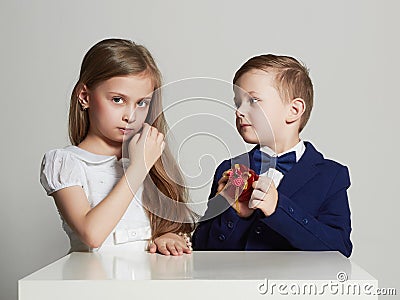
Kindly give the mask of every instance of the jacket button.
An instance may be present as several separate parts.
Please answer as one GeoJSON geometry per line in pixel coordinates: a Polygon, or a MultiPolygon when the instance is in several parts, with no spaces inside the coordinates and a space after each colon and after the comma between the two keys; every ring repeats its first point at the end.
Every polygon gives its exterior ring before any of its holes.
{"type": "Polygon", "coordinates": [[[288,209],[291,214],[295,213],[294,212],[294,209],[292,207],[288,207],[290,208],[288,209]]]}
{"type": "Polygon", "coordinates": [[[234,225],[232,221],[228,221],[227,223],[227,227],[230,229],[231,229],[235,226],[234,225]]]}
{"type": "Polygon", "coordinates": [[[260,234],[262,230],[262,229],[259,225],[257,228],[256,226],[255,232],[256,234],[260,234]]]}
{"type": "Polygon", "coordinates": [[[309,221],[307,220],[309,219],[305,218],[302,220],[303,224],[307,225],[309,221]]]}
{"type": "Polygon", "coordinates": [[[220,234],[218,237],[218,238],[220,241],[224,241],[226,238],[224,234],[220,234]]]}

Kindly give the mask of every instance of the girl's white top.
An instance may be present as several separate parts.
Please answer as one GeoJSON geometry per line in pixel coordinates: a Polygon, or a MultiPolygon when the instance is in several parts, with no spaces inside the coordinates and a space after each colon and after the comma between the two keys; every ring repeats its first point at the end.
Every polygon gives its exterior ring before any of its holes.
{"type": "MultiPolygon", "coordinates": [[[[73,186],[78,186],[82,187],[92,208],[101,202],[111,191],[116,184],[124,174],[124,168],[130,161],[124,157],[118,160],[116,156],[106,156],[94,154],[75,146],[68,146],[62,149],[49,150],[43,157],[41,168],[40,181],[47,193],[49,195],[61,189],[73,186]]],[[[142,205],[142,198],[143,186],[141,186],[133,199],[124,215],[110,234],[100,248],[90,248],[80,240],[77,234],[70,228],[61,215],[62,226],[69,238],[71,247],[70,252],[77,251],[85,251],[130,250],[144,250],[151,235],[150,223],[147,215],[142,205]]]]}

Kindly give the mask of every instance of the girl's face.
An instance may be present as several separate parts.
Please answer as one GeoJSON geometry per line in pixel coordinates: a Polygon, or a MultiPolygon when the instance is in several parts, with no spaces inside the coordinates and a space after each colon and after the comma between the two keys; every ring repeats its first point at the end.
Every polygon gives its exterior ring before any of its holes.
{"type": "Polygon", "coordinates": [[[148,76],[139,74],[119,77],[114,77],[100,83],[86,93],[86,98],[89,110],[88,109],[90,123],[89,134],[93,134],[110,142],[123,142],[124,138],[130,137],[140,131],[147,116],[152,95],[154,88],[151,78],[148,76]]]}
{"type": "Polygon", "coordinates": [[[275,150],[276,142],[275,138],[279,138],[284,134],[286,126],[286,117],[290,106],[282,100],[279,93],[274,85],[274,75],[261,70],[255,69],[244,73],[237,81],[234,89],[235,95],[235,103],[237,108],[236,113],[236,123],[237,129],[244,140],[249,143],[265,145],[271,148],[275,150]]]}

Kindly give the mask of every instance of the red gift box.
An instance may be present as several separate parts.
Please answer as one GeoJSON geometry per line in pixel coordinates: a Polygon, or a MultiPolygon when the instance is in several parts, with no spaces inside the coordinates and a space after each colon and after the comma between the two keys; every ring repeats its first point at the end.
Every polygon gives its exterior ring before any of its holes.
{"type": "Polygon", "coordinates": [[[252,186],[253,182],[258,180],[259,175],[257,174],[251,169],[244,165],[240,164],[235,164],[233,168],[225,172],[223,176],[228,176],[228,183],[225,188],[228,195],[236,201],[243,202],[249,202],[250,198],[253,191],[253,187],[252,186]]]}

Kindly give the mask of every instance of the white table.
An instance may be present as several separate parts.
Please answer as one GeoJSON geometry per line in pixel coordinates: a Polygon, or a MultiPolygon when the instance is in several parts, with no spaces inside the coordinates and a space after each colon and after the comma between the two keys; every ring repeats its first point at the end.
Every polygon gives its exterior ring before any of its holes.
{"type": "MultiPolygon", "coordinates": [[[[366,299],[365,293],[373,293],[378,286],[378,281],[360,267],[337,252],[273,252],[269,251],[255,252],[218,252],[206,251],[177,257],[139,252],[72,253],[20,280],[18,284],[20,300],[37,299],[43,300],[102,299],[165,299],[279,299],[308,299],[315,293],[324,299],[366,299]],[[354,297],[359,291],[361,296],[354,297]],[[304,296],[292,296],[298,293],[304,296]]],[[[378,299],[378,296],[368,296],[367,299],[378,299]]]]}

